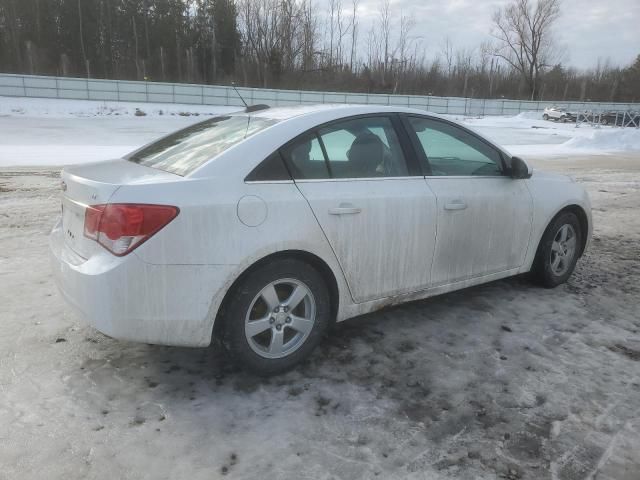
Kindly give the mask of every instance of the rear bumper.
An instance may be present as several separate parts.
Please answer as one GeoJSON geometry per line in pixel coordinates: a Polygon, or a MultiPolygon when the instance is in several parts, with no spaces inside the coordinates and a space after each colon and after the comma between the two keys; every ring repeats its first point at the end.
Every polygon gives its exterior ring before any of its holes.
{"type": "Polygon", "coordinates": [[[133,253],[123,257],[116,257],[105,251],[92,256],[87,260],[74,253],[65,243],[59,222],[50,233],[50,255],[55,281],[64,298],[88,323],[106,335],[119,339],[147,343],[180,346],[206,346],[210,343],[215,313],[210,309],[223,294],[233,267],[222,265],[157,265],[146,263],[133,253]]]}

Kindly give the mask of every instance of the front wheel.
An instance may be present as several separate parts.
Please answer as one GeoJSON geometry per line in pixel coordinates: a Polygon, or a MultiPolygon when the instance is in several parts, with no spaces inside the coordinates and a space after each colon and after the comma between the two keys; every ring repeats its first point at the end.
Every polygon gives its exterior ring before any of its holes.
{"type": "Polygon", "coordinates": [[[533,273],[539,283],[548,288],[553,288],[567,281],[573,272],[578,259],[581,242],[581,230],[579,221],[575,214],[567,212],[555,218],[547,228],[539,245],[533,267],[533,273]]]}
{"type": "Polygon", "coordinates": [[[545,113],[544,115],[543,113],[543,120],[549,120],[549,115],[545,113]]]}
{"type": "Polygon", "coordinates": [[[328,290],[323,278],[313,267],[297,259],[281,259],[261,266],[249,273],[233,292],[223,315],[224,342],[235,360],[257,374],[266,375],[281,373],[293,367],[309,355],[322,338],[329,324],[330,314],[330,302],[328,290]]]}

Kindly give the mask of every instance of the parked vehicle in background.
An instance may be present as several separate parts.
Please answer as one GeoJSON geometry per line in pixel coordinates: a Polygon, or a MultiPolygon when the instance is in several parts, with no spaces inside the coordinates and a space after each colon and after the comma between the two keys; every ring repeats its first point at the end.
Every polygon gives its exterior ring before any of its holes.
{"type": "Polygon", "coordinates": [[[600,115],[600,124],[605,125],[611,125],[622,126],[623,122],[624,112],[602,112],[600,115]]]}
{"type": "Polygon", "coordinates": [[[636,127],[636,128],[640,126],[640,113],[636,112],[629,111],[625,112],[624,111],[616,112],[611,112],[605,112],[600,115],[600,123],[603,125],[622,126],[629,127],[636,127]]]}
{"type": "Polygon", "coordinates": [[[470,129],[435,114],[403,107],[318,105],[244,111],[205,120],[155,141],[122,159],[65,168],[62,173],[62,217],[51,233],[50,242],[55,278],[65,298],[97,329],[115,338],[155,344],[203,347],[218,337],[240,363],[261,374],[279,373],[302,361],[320,341],[330,324],[395,304],[423,298],[531,271],[542,286],[554,287],[568,280],[590,240],[592,229],[590,201],[584,188],[567,176],[533,171],[526,163],[470,129]]]}
{"type": "Polygon", "coordinates": [[[564,109],[555,106],[544,108],[543,117],[544,120],[551,120],[563,122],[571,121],[575,121],[576,116],[568,112],[564,109]]]}

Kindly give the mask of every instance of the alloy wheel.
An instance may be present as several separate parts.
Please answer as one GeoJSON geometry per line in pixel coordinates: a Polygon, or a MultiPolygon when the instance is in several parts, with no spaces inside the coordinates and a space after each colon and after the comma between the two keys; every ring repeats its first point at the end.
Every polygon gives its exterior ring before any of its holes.
{"type": "Polygon", "coordinates": [[[245,337],[252,350],[260,356],[273,359],[286,357],[301,347],[312,330],[316,319],[316,305],[314,297],[309,287],[299,280],[288,278],[272,281],[258,293],[251,303],[245,318],[245,337]]]}
{"type": "Polygon", "coordinates": [[[572,225],[566,224],[559,229],[554,237],[551,248],[550,263],[550,268],[554,275],[561,276],[566,273],[570,267],[576,252],[576,233],[572,225]]]}

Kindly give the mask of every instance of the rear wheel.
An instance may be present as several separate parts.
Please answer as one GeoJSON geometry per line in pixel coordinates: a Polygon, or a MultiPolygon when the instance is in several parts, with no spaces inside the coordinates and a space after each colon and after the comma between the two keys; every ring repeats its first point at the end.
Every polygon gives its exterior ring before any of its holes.
{"type": "Polygon", "coordinates": [[[549,115],[545,113],[544,115],[543,113],[543,120],[549,120],[549,115]]]}
{"type": "Polygon", "coordinates": [[[547,228],[540,243],[534,263],[533,272],[539,283],[548,288],[552,288],[567,281],[573,272],[578,259],[581,242],[581,230],[578,218],[572,212],[565,212],[556,217],[547,228]]]}
{"type": "Polygon", "coordinates": [[[285,259],[266,264],[249,274],[233,292],[224,314],[224,342],[232,355],[238,362],[254,372],[263,375],[277,374],[288,370],[307,357],[320,341],[329,324],[330,312],[328,290],[322,277],[312,266],[295,259],[285,259]]]}

